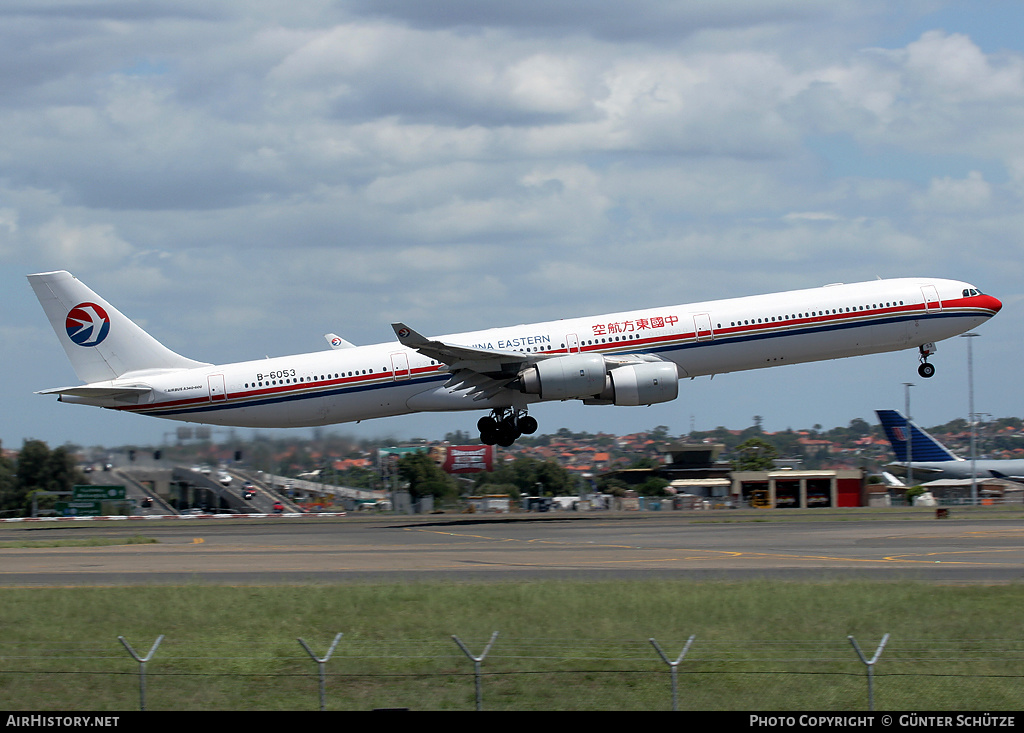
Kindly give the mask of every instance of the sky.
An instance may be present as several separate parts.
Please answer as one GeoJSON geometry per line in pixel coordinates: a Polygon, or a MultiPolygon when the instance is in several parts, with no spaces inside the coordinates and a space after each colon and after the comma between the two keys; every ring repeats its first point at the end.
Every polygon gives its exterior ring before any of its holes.
{"type": "MultiPolygon", "coordinates": [[[[542,431],[632,432],[664,425],[674,434],[761,423],[765,431],[842,426],[906,404],[920,423],[933,426],[969,414],[968,341],[973,347],[975,411],[996,417],[1024,416],[1024,395],[1019,384],[1024,294],[1024,4],[1009,0],[859,0],[569,1],[273,0],[11,0],[0,5],[0,441],[10,449],[29,439],[85,445],[160,444],[182,424],[58,402],[35,391],[78,383],[25,278],[28,273],[68,269],[169,347],[197,360],[220,363],[323,350],[327,331],[360,345],[394,340],[389,323],[400,320],[429,335],[887,277],[922,276],[964,279],[1004,301],[1004,309],[972,338],[939,343],[934,379],[918,379],[916,350],[683,381],[676,402],[641,408],[549,404],[532,408],[542,431]]],[[[392,418],[330,428],[355,437],[441,438],[451,430],[473,431],[479,412],[392,418]]]]}

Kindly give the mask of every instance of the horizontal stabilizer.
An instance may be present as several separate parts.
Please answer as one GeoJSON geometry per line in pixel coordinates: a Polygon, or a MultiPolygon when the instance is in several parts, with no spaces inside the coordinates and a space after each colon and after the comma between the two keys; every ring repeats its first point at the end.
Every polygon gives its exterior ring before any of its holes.
{"type": "Polygon", "coordinates": [[[102,406],[118,406],[126,404],[139,404],[144,401],[145,396],[152,392],[151,387],[139,385],[107,386],[94,386],[85,385],[50,389],[36,392],[43,395],[56,394],[60,401],[102,406]]]}
{"type": "MultiPolygon", "coordinates": [[[[943,469],[928,465],[916,461],[912,461],[914,474],[918,477],[932,477],[944,474],[945,472],[943,469]]],[[[898,462],[889,464],[885,467],[904,475],[907,473],[907,462],[898,462]]]]}

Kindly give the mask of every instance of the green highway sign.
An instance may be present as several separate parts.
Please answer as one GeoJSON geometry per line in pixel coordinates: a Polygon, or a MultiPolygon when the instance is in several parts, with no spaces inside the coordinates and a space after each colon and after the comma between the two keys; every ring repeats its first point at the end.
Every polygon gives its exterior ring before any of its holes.
{"type": "Polygon", "coordinates": [[[72,501],[70,502],[59,502],[55,503],[54,507],[57,513],[62,516],[101,516],[101,501],[72,501]]]}
{"type": "Polygon", "coordinates": [[[109,485],[105,486],[93,485],[75,485],[72,490],[72,496],[74,501],[93,501],[116,500],[125,500],[126,496],[126,490],[124,486],[117,486],[109,485]]]}

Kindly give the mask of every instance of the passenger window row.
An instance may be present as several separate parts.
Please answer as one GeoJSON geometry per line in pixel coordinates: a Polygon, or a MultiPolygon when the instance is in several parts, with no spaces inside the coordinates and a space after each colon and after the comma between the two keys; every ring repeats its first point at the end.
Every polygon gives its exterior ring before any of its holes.
{"type": "MultiPolygon", "coordinates": [[[[356,370],[331,374],[330,373],[317,376],[288,378],[273,380],[267,380],[244,384],[246,389],[253,388],[312,382],[318,381],[323,382],[332,379],[339,379],[345,377],[349,377],[372,374],[376,371],[372,369],[366,369],[362,370],[356,370]]],[[[383,367],[378,371],[385,374],[388,370],[388,367],[383,367]]],[[[431,360],[429,365],[434,366],[438,364],[435,360],[431,360]]]]}
{"type": "MultiPolygon", "coordinates": [[[[623,341],[628,341],[642,338],[639,334],[626,334],[628,335],[596,339],[582,340],[578,343],[581,346],[598,345],[606,343],[613,343],[623,341]]],[[[562,349],[566,348],[566,344],[562,343],[561,346],[562,349]]]]}
{"type": "MultiPolygon", "coordinates": [[[[855,306],[835,309],[827,309],[792,315],[765,317],[731,322],[729,326],[735,326],[787,321],[797,319],[827,315],[872,310],[876,310],[880,308],[887,308],[904,305],[904,301],[855,306]]],[[[720,329],[722,324],[717,324],[720,329]]]]}
{"type": "MultiPolygon", "coordinates": [[[[330,379],[338,379],[346,376],[345,372],[332,374],[320,375],[318,380],[316,376],[278,379],[274,380],[267,380],[245,384],[245,388],[251,388],[292,384],[320,381],[326,381],[330,379]]],[[[368,370],[358,370],[346,372],[348,377],[370,374],[374,372],[373,368],[368,370]]],[[[387,368],[382,368],[380,372],[386,372],[387,368]]]]}

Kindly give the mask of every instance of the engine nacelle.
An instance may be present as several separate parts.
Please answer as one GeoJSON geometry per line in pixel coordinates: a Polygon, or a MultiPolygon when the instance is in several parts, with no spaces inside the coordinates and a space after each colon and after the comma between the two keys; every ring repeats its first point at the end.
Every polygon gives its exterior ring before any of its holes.
{"type": "Polygon", "coordinates": [[[675,364],[668,362],[656,362],[626,365],[615,368],[610,371],[606,390],[601,395],[602,399],[610,400],[614,405],[629,406],[647,405],[671,401],[678,397],[678,374],[675,364]]]}
{"type": "Polygon", "coordinates": [[[606,387],[606,367],[604,358],[600,355],[574,354],[566,356],[542,360],[520,373],[519,390],[527,394],[535,394],[546,400],[563,400],[598,396],[606,387]]]}

